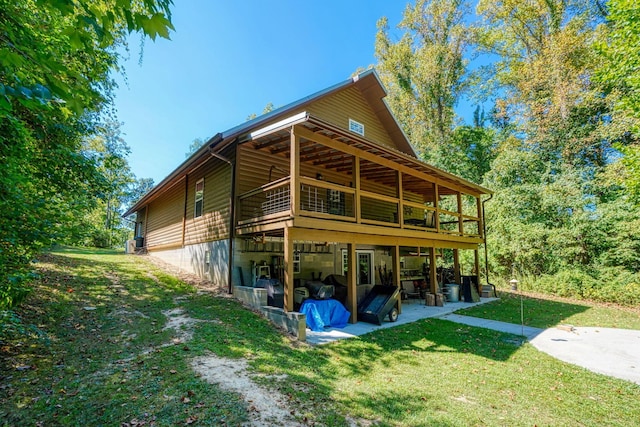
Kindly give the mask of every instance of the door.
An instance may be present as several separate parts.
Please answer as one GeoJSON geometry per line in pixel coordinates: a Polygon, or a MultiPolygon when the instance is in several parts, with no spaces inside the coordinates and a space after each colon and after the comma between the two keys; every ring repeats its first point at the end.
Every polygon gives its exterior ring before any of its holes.
{"type": "MultiPolygon", "coordinates": [[[[375,283],[374,256],[374,250],[356,250],[356,262],[357,272],[356,285],[371,285],[375,283]]],[[[342,249],[343,267],[343,275],[347,276],[348,272],[347,250],[342,249]]]]}

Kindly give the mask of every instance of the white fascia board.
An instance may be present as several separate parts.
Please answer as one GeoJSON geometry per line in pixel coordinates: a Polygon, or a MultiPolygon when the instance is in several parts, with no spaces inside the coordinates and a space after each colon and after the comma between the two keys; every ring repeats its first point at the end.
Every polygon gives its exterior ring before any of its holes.
{"type": "Polygon", "coordinates": [[[291,125],[301,121],[306,120],[308,112],[304,111],[295,115],[282,120],[250,133],[249,136],[250,140],[258,138],[271,132],[277,129],[291,125]]]}

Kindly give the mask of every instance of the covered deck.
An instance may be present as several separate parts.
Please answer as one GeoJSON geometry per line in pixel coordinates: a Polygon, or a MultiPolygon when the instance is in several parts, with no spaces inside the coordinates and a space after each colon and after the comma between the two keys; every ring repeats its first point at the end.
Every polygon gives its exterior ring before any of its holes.
{"type": "Polygon", "coordinates": [[[334,243],[346,246],[348,281],[347,309],[351,312],[351,322],[357,322],[356,286],[358,269],[356,251],[362,247],[385,247],[391,258],[390,270],[395,286],[401,283],[401,248],[408,248],[426,255],[430,261],[429,281],[432,293],[437,292],[436,251],[442,248],[452,249],[458,275],[459,250],[474,250],[475,269],[478,273],[478,245],[484,242],[481,196],[490,191],[430,166],[407,154],[371,141],[302,112],[287,119],[251,133],[239,141],[237,155],[238,173],[236,188],[238,192],[234,234],[238,238],[267,238],[281,241],[284,263],[285,310],[292,311],[294,307],[294,245],[298,242],[334,243]]]}

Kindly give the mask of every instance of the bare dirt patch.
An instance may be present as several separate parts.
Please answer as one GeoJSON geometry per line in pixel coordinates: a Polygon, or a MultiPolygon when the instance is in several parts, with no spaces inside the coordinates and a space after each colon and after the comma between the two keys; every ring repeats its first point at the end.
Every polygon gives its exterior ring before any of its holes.
{"type": "MultiPolygon", "coordinates": [[[[250,420],[245,426],[258,427],[266,427],[279,425],[284,426],[301,426],[292,415],[292,410],[288,407],[286,398],[276,391],[263,389],[250,378],[247,368],[247,362],[242,359],[227,359],[211,354],[206,356],[194,359],[191,363],[192,368],[208,382],[216,384],[226,390],[238,393],[243,397],[247,405],[247,409],[250,420]]],[[[193,337],[192,328],[194,324],[204,320],[194,319],[187,316],[182,308],[179,307],[162,312],[168,319],[163,329],[174,329],[176,336],[169,345],[188,342],[193,337]]]]}
{"type": "Polygon", "coordinates": [[[177,335],[173,342],[174,343],[183,343],[188,341],[192,338],[193,334],[191,329],[194,324],[202,321],[202,320],[190,318],[185,314],[183,309],[179,308],[176,308],[162,312],[167,318],[167,322],[162,330],[173,329],[177,335]]]}
{"type": "Polygon", "coordinates": [[[202,376],[207,382],[219,385],[223,389],[241,394],[248,405],[248,409],[251,420],[246,426],[265,427],[277,425],[286,426],[303,426],[295,420],[285,397],[276,391],[263,389],[252,380],[247,371],[247,362],[242,359],[225,359],[212,354],[210,355],[196,358],[191,363],[192,368],[202,376]]]}

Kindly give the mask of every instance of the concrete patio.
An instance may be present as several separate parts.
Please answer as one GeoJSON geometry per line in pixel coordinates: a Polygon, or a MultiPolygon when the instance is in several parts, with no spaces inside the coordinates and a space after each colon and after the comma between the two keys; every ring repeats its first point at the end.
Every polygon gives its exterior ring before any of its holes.
{"type": "Polygon", "coordinates": [[[378,329],[392,327],[417,321],[422,319],[445,316],[459,310],[476,306],[497,300],[497,298],[481,298],[481,301],[476,303],[458,302],[446,302],[443,307],[433,306],[426,306],[424,301],[416,299],[412,300],[406,300],[402,302],[402,312],[399,316],[397,322],[390,322],[386,316],[381,326],[364,322],[359,322],[355,324],[349,324],[345,327],[340,329],[334,328],[328,328],[321,332],[314,332],[307,328],[306,335],[306,341],[311,344],[316,345],[326,344],[338,340],[351,338],[369,333],[378,329]]]}

